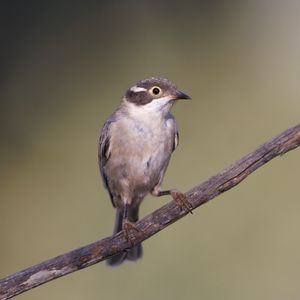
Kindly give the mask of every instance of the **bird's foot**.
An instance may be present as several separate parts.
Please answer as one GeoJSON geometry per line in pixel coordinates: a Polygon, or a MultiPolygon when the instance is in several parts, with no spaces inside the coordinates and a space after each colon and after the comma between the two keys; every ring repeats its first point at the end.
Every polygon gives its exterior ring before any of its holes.
{"type": "Polygon", "coordinates": [[[191,214],[193,214],[192,210],[193,208],[190,202],[189,202],[187,197],[182,193],[176,190],[171,190],[171,192],[170,193],[173,199],[176,203],[181,209],[182,210],[186,210],[191,214]]]}
{"type": "Polygon", "coordinates": [[[135,224],[125,219],[123,222],[122,228],[123,228],[126,240],[130,243],[132,247],[136,244],[136,242],[135,244],[136,239],[132,234],[133,230],[134,231],[139,234],[140,232],[141,234],[141,230],[137,228],[135,224]]]}

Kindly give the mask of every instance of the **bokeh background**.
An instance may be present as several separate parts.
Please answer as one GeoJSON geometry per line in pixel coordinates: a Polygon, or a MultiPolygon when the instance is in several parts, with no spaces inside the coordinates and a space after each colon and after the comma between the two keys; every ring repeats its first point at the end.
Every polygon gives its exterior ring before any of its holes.
{"type": "MultiPolygon", "coordinates": [[[[99,175],[97,163],[97,146],[100,129],[105,120],[118,105],[126,89],[140,79],[155,75],[169,78],[194,99],[190,102],[178,103],[174,110],[180,130],[180,145],[174,154],[165,179],[165,187],[174,187],[186,191],[249,152],[268,139],[299,122],[300,106],[300,6],[299,1],[254,0],[250,1],[126,1],[1,1],[0,10],[0,142],[0,277],[4,277],[21,269],[110,235],[113,227],[114,212],[99,175]]],[[[101,263],[52,282],[19,296],[18,299],[209,299],[300,299],[300,228],[299,175],[300,151],[295,150],[261,168],[241,184],[145,242],[143,260],[112,269],[101,263]]],[[[170,200],[147,197],[142,208],[143,216],[170,200]]]]}

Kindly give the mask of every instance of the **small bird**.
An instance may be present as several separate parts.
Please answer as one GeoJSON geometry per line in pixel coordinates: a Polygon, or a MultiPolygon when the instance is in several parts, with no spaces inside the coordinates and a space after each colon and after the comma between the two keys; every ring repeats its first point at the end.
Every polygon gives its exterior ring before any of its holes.
{"type": "MultiPolygon", "coordinates": [[[[180,91],[172,82],[167,79],[156,77],[151,77],[140,81],[128,89],[120,105],[104,124],[101,133],[98,150],[99,166],[105,187],[108,191],[112,204],[116,209],[116,218],[114,230],[114,234],[125,229],[125,234],[129,239],[129,231],[135,229],[134,223],[138,221],[139,207],[146,195],[150,193],[155,196],[171,195],[178,205],[191,211],[191,207],[184,195],[176,190],[162,190],[161,188],[164,176],[170,160],[172,153],[178,145],[179,137],[175,119],[169,110],[178,99],[191,99],[188,95],[180,91]]],[[[125,260],[134,261],[142,257],[142,244],[136,244],[126,252],[114,256],[106,262],[111,266],[117,266],[125,260]]]]}

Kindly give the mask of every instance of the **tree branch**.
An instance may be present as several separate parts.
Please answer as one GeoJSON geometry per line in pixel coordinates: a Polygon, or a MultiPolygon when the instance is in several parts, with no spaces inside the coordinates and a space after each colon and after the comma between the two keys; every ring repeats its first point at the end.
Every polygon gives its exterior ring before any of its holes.
{"type": "MultiPolygon", "coordinates": [[[[87,267],[107,259],[116,254],[129,249],[131,245],[126,238],[123,231],[117,234],[51,259],[14,274],[6,278],[0,280],[0,300],[8,299],[49,281],[87,267]]],[[[194,209],[196,208],[235,186],[257,169],[272,159],[293,149],[300,145],[300,123],[265,143],[252,152],[198,186],[195,187],[185,194],[194,209]]],[[[132,231],[132,239],[135,244],[142,242],[179,219],[186,215],[189,211],[183,211],[172,201],[155,211],[138,222],[136,225],[140,232],[132,231]]]]}

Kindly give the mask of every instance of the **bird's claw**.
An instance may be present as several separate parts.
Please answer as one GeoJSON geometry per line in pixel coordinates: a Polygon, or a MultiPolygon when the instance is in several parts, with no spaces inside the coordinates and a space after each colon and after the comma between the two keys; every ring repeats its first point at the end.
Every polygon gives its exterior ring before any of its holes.
{"type": "Polygon", "coordinates": [[[134,231],[138,233],[141,233],[141,230],[136,227],[135,224],[127,220],[125,220],[123,221],[123,225],[122,227],[124,231],[125,237],[128,243],[129,242],[133,248],[134,244],[135,246],[135,241],[136,239],[132,234],[131,232],[134,231]]]}
{"type": "Polygon", "coordinates": [[[172,190],[171,193],[171,195],[173,199],[180,208],[182,210],[186,210],[191,214],[193,214],[192,210],[193,208],[191,204],[188,200],[186,196],[182,193],[176,190],[172,190]]]}

